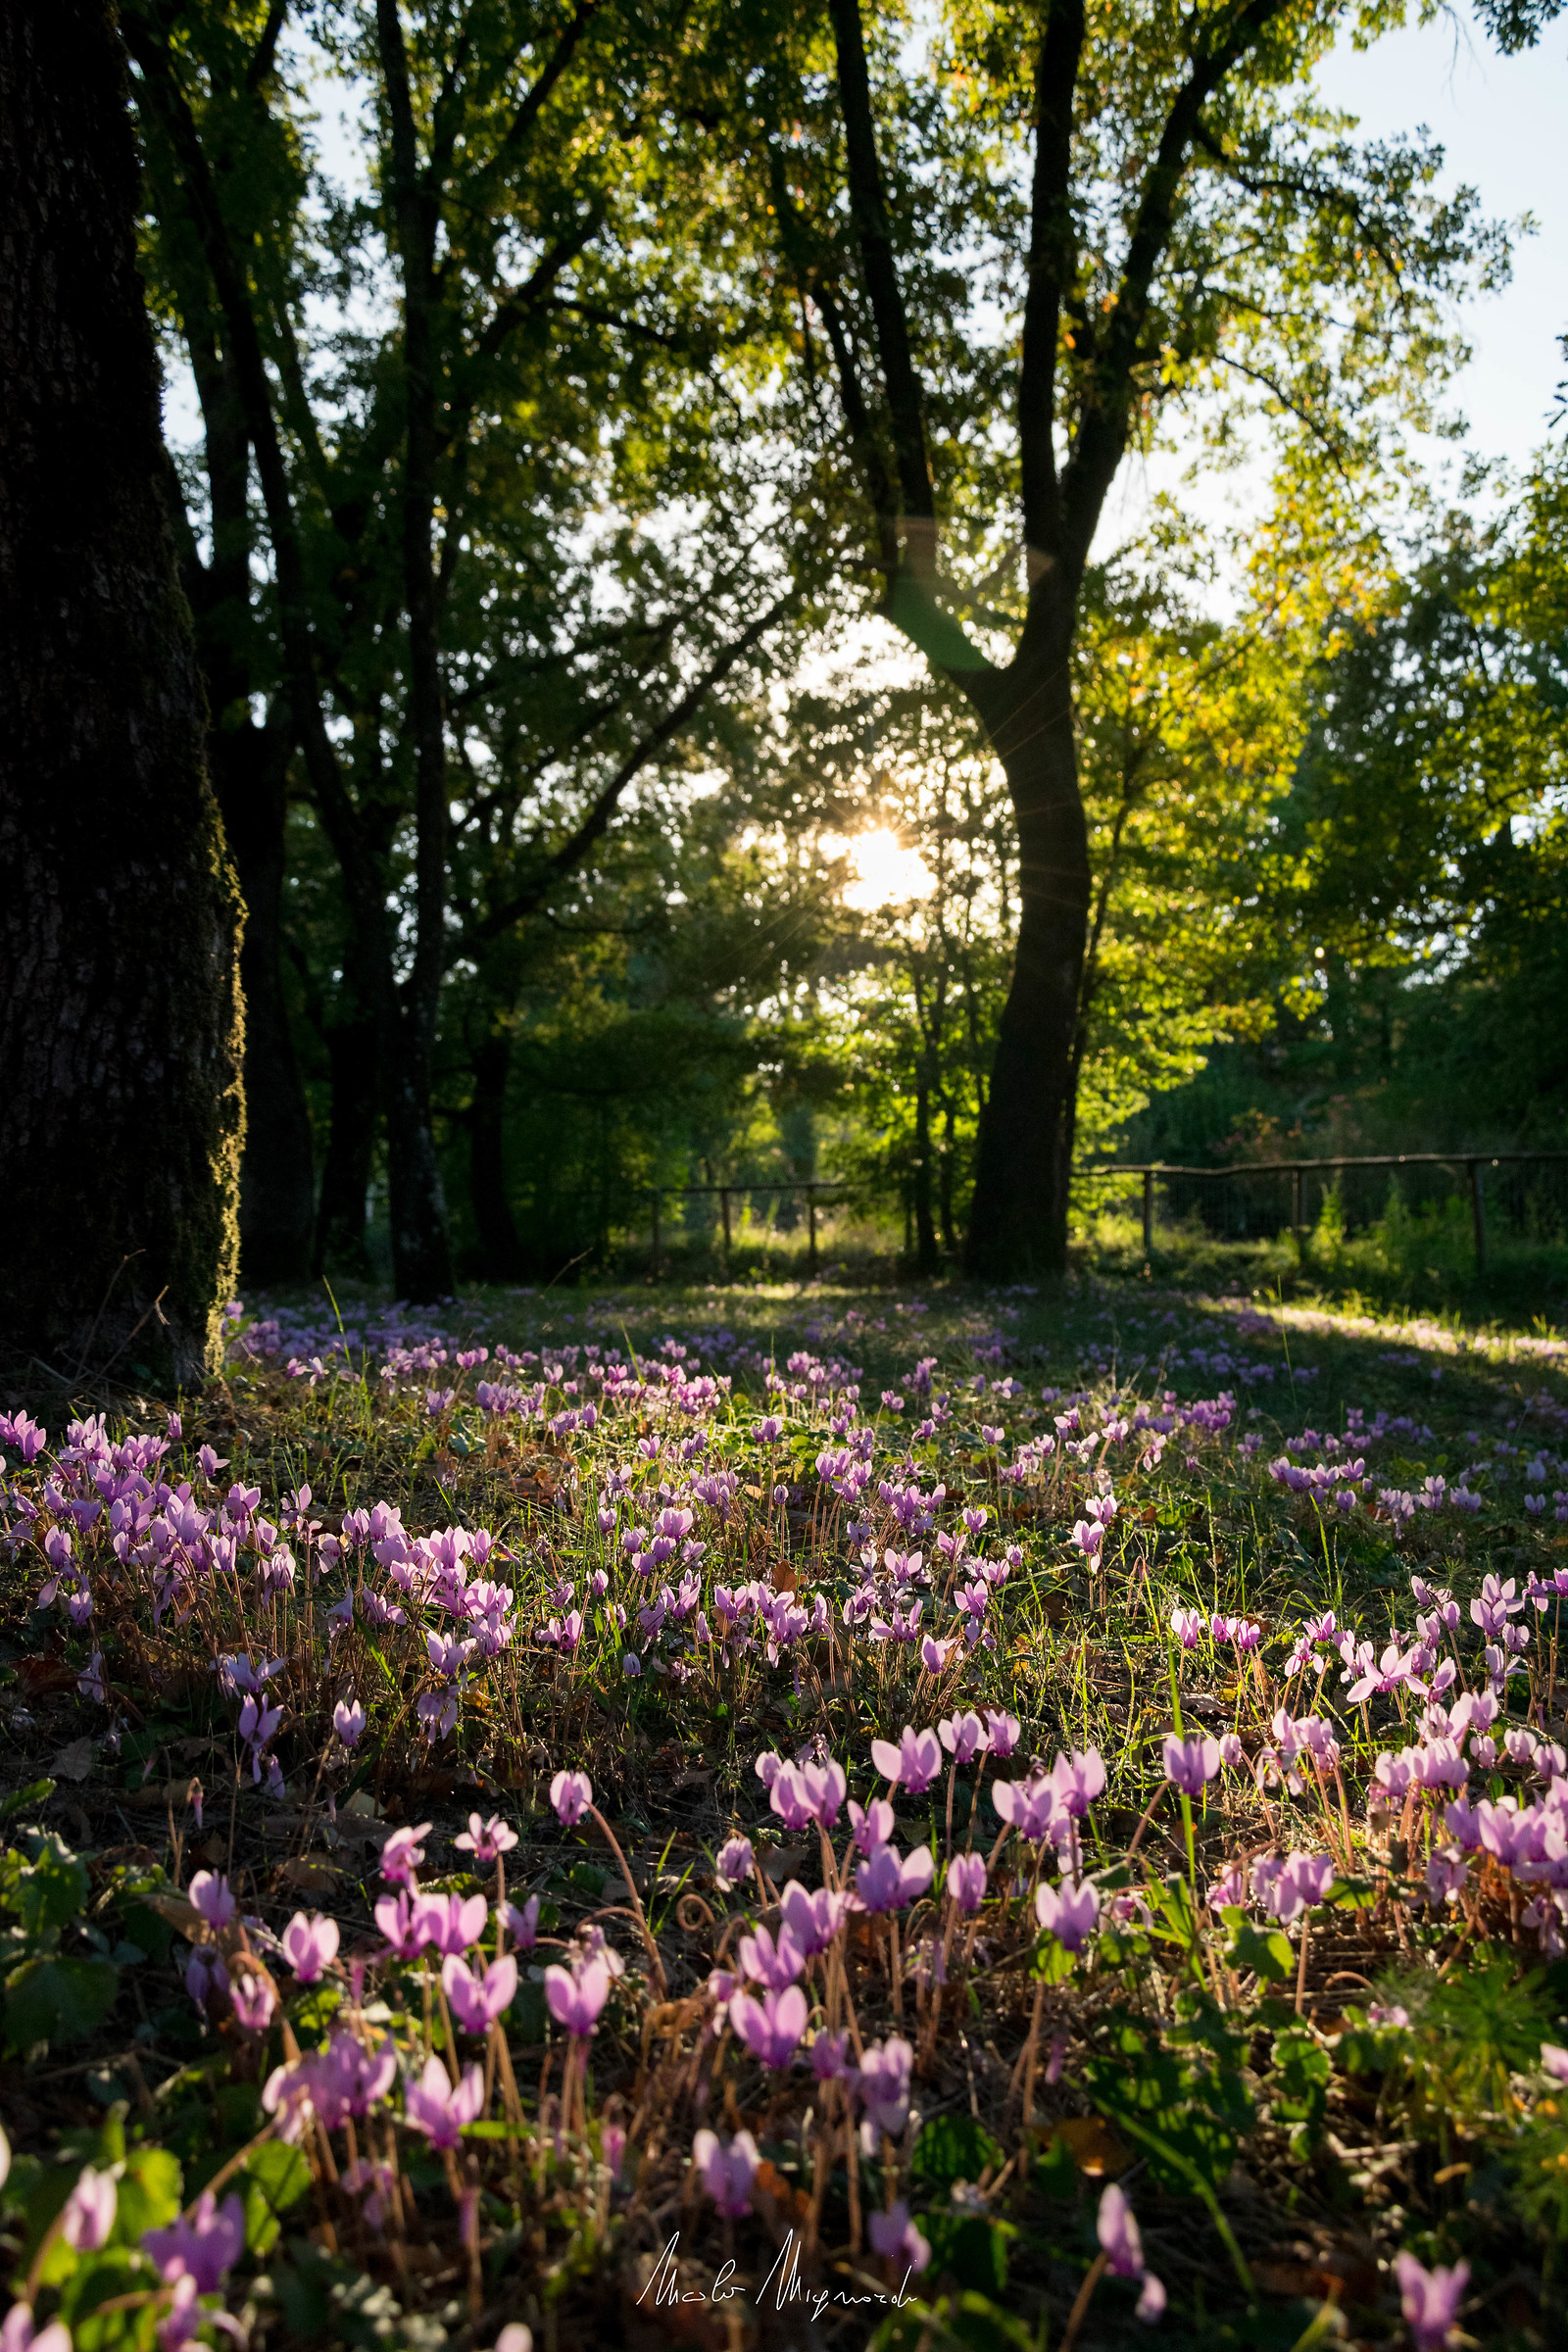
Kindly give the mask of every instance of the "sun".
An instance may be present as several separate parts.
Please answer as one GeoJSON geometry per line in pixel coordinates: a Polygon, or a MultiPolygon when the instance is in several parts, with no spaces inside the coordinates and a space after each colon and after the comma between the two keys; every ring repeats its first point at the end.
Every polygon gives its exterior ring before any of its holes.
{"type": "Polygon", "coordinates": [[[869,912],[893,904],[906,903],[929,896],[936,882],[917,851],[907,848],[892,828],[882,827],[851,839],[846,846],[854,879],[843,895],[844,904],[855,910],[869,912]]]}

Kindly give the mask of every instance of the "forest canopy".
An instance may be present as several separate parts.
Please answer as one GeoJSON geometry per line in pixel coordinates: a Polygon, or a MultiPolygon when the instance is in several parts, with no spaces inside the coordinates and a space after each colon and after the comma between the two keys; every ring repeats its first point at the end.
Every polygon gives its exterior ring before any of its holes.
{"type": "MultiPolygon", "coordinates": [[[[1205,1160],[1266,1150],[1476,1150],[1563,1140],[1565,459],[1546,417],[1531,467],[1435,472],[1463,349],[1455,304],[1507,279],[1511,239],[1425,133],[1375,141],[1321,101],[1313,70],[1337,38],[1373,39],[1403,12],[1332,4],[876,7],[449,0],[447,5],[132,0],[122,16],[143,162],[142,263],[166,366],[169,503],[210,708],[209,763],[245,905],[247,1138],[240,1220],[248,1279],[377,1268],[407,1297],[605,1263],[648,1223],[650,1188],[851,1180],[921,1265],[1018,1277],[1059,1266],[1087,1168],[1118,1154],[1205,1160]],[[1189,467],[1127,530],[1105,524],[1112,484],[1169,449],[1189,467]],[[1247,520],[1217,529],[1193,483],[1230,466],[1263,485],[1247,520]]],[[[1489,28],[1517,47],[1544,19],[1504,11],[1489,28]]]]}

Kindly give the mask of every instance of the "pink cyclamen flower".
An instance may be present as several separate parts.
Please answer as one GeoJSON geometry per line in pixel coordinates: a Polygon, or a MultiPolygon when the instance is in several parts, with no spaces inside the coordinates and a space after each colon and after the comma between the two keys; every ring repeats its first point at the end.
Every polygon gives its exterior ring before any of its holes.
{"type": "Polygon", "coordinates": [[[386,1840],[382,1850],[381,1876],[384,1881],[395,1886],[412,1886],[415,1869],[424,1860],[423,1846],[418,1842],[429,1834],[433,1824],[427,1822],[394,1831],[386,1840]]]}
{"type": "Polygon", "coordinates": [[[535,1946],[541,1898],[536,1894],[529,1897],[520,1910],[510,1902],[505,1905],[504,1916],[507,1929],[518,1950],[529,1951],[535,1946]]]}
{"type": "Polygon", "coordinates": [[[356,1747],[364,1731],[367,1719],[363,1705],[351,1697],[348,1701],[340,1700],[335,1705],[333,1715],[334,1728],[341,1742],[348,1750],[356,1747]]]}
{"type": "Polygon", "coordinates": [[[733,1837],[720,1848],[715,1865],[717,1874],[727,1886],[732,1887],[742,1884],[751,1876],[755,1859],[755,1850],[750,1839],[742,1836],[733,1837]]]}
{"type": "Polygon", "coordinates": [[[35,2326],[30,2305],[20,2302],[13,2305],[0,2328],[0,2352],[72,2352],[72,2337],[64,2324],[55,2320],[39,2330],[35,2326]]]}
{"type": "Polygon", "coordinates": [[[1066,1951],[1075,1955],[1081,1952],[1098,1917],[1100,1906],[1099,1890],[1091,1884],[1076,1885],[1064,1880],[1058,1889],[1043,1884],[1036,1889],[1036,1913],[1041,1928],[1054,1936],[1066,1951]]]}
{"type": "Polygon", "coordinates": [[[1395,2259],[1395,2269],[1401,2295],[1401,2308],[1417,2352],[1443,2352],[1456,2325],[1456,2314],[1470,2277],[1470,2265],[1462,2260],[1449,2269],[1439,2266],[1428,2272],[1414,2255],[1401,2251],[1395,2259]]]}
{"type": "Polygon", "coordinates": [[[1112,2277],[1142,2280],[1143,2288],[1135,2316],[1147,2323],[1157,2319],[1165,2308],[1166,2297],[1162,2282],[1146,2267],[1139,2228],[1124,2193],[1115,2183],[1109,2183],[1102,2193],[1097,2217],[1097,2233],[1112,2277]]]}
{"type": "Polygon", "coordinates": [[[888,1800],[877,1798],[863,1809],[852,1801],[849,1808],[855,1846],[863,1854],[868,1855],[892,1839],[896,1819],[893,1806],[888,1800]]]}
{"type": "Polygon", "coordinates": [[[1085,1751],[1073,1750],[1070,1755],[1057,1755],[1051,1770],[1050,1781],[1061,1809],[1074,1819],[1085,1819],[1093,1802],[1103,1791],[1106,1782],[1105,1768],[1099,1750],[1092,1747],[1085,1751]]]}
{"type": "Polygon", "coordinates": [[[409,2080],[405,2087],[405,2117],[410,2126],[426,2136],[435,2150],[457,2147],[464,2125],[477,2119],[484,2102],[483,2072],[475,2065],[466,2069],[458,2084],[453,2086],[443,2060],[433,2056],[426,2061],[418,2081],[409,2080]]]}
{"type": "Polygon", "coordinates": [[[1164,1777],[1189,1797],[1200,1794],[1205,1785],[1220,1770],[1220,1744],[1213,1738],[1201,1736],[1191,1739],[1178,1739],[1173,1735],[1165,1735],[1163,1741],[1164,1777]]]}
{"type": "Polygon", "coordinates": [[[827,1949],[837,1934],[849,1907],[849,1897],[843,1893],[824,1888],[809,1893],[799,1881],[790,1881],[784,1889],[780,1903],[783,1925],[807,1959],[827,1949]]]}
{"type": "Polygon", "coordinates": [[[701,2130],[695,2134],[691,2157],[702,2176],[705,2188],[724,2218],[738,2219],[750,2214],[750,2189],[760,2160],[757,2143],[751,2134],[743,2131],[736,2133],[727,2147],[721,2145],[712,2130],[701,2130]]]}
{"type": "Polygon", "coordinates": [[[738,1950],[742,1975],[769,1989],[781,1989],[797,1982],[806,1967],[807,1954],[789,1926],[780,1925],[776,1938],[764,1928],[759,1927],[752,1936],[741,1937],[738,1950]]]}
{"type": "Polygon", "coordinates": [[[249,2032],[261,2033],[266,2030],[276,2008],[276,1996],[272,1986],[266,1979],[244,1975],[230,1984],[230,1996],[235,2018],[242,2028],[249,2032]]]}
{"type": "Polygon", "coordinates": [[[413,1906],[426,1941],[444,1954],[462,1954],[477,1942],[484,1933],[488,1915],[488,1905],[484,1895],[476,1894],[466,1898],[453,1894],[420,1896],[413,1906]]]}
{"type": "Polygon", "coordinates": [[[476,1862],[489,1862],[514,1847],[518,1841],[517,1836],[498,1814],[485,1823],[476,1812],[468,1816],[468,1830],[454,1839],[454,1845],[459,1849],[472,1852],[476,1862]]]}
{"type": "Polygon", "coordinates": [[[922,2272],[929,2264],[932,2248],[911,2218],[906,2204],[900,2199],[890,2210],[872,2213],[868,2225],[868,2233],[873,2251],[903,2271],[906,2277],[922,2272]]]}
{"type": "Polygon", "coordinates": [[[873,1740],[871,1743],[872,1760],[880,1774],[893,1786],[903,1786],[909,1795],[922,1794],[939,1776],[942,1766],[942,1748],[936,1733],[927,1730],[917,1734],[911,1726],[905,1726],[898,1746],[887,1740],[873,1740]]]}
{"type": "Polygon", "coordinates": [[[882,2044],[866,2047],[856,2075],[856,2087],[865,2107],[867,2118],[875,2131],[895,2138],[903,2132],[908,2117],[910,2080],[914,2054],[911,2044],[897,2034],[882,2044]]]}
{"type": "Polygon", "coordinates": [[[1220,1764],[1227,1769],[1241,1769],[1246,1763],[1247,1759],[1245,1746],[1239,1735],[1233,1731],[1223,1734],[1218,1742],[1220,1764]]]}
{"type": "Polygon", "coordinates": [[[790,2065],[806,2030],[808,2013],[805,1994],[797,1984],[778,1990],[767,1990],[760,2002],[742,1992],[734,1993],[729,2004],[729,2020],[738,2036],[764,2067],[776,2070],[790,2065]]]}
{"type": "Polygon", "coordinates": [[[546,2000],[554,2017],[575,2039],[584,2039],[596,2030],[596,2023],[609,1997],[612,1972],[603,1960],[594,1960],[571,1972],[558,1965],[547,1969],[545,1977],[546,2000]]]}
{"type": "Polygon", "coordinates": [[[1568,2048],[1544,2042],[1540,2054],[1542,2067],[1549,2077],[1568,2085],[1568,2048]]]}
{"type": "Polygon", "coordinates": [[[1183,1649],[1194,1648],[1200,1640],[1205,1629],[1205,1623],[1201,1614],[1195,1609],[1178,1607],[1171,1613],[1170,1628],[1183,1649]]]}
{"type": "Polygon", "coordinates": [[[877,1915],[906,1906],[928,1891],[934,1876],[934,1858],[929,1847],[918,1847],[905,1858],[890,1843],[878,1847],[857,1868],[857,1899],[860,1908],[877,1915]]]}
{"type": "Polygon", "coordinates": [[[187,1894],[192,1905],[211,1926],[220,1929],[228,1925],[236,1911],[235,1899],[229,1888],[226,1877],[210,1872],[199,1872],[192,1877],[187,1894]]]}
{"type": "Polygon", "coordinates": [[[384,1896],[377,1900],[373,1908],[375,1923],[398,1960],[407,1961],[416,1958],[430,1940],[430,1924],[426,1907],[419,1898],[411,1905],[408,1893],[400,1892],[396,1897],[384,1896]]]}
{"type": "Polygon", "coordinates": [[[182,2213],[169,2227],[145,2231],[140,2242],[167,2282],[188,2276],[201,2295],[218,2291],[226,2271],[237,2261],[245,2243],[244,2212],[238,2195],[229,2195],[219,2209],[212,2190],[205,2189],[188,2215],[182,2213]]]}
{"type": "Polygon", "coordinates": [[[1005,1761],[1015,1750],[1022,1731],[1019,1719],[1007,1713],[987,1709],[983,1711],[989,1739],[990,1751],[998,1761],[1005,1761]]]}
{"type": "Polygon", "coordinates": [[[340,1930],[335,1922],[321,1915],[309,1919],[300,1911],[291,1919],[281,1936],[283,1950],[300,1984],[307,1984],[317,1982],[335,1958],[340,1940],[340,1930]]]}
{"type": "Polygon", "coordinates": [[[555,1775],[550,1789],[551,1801],[562,1827],[570,1829],[579,1823],[592,1803],[593,1793],[592,1783],[586,1773],[562,1770],[555,1775]]]}
{"type": "Polygon", "coordinates": [[[449,1953],[442,1965],[442,1984],[458,2028],[471,2034],[486,2034],[491,2025],[505,2013],[515,1996],[517,1984],[517,1964],[511,1954],[503,1955],[480,1974],[474,1973],[461,1957],[449,1953]]]}
{"type": "Polygon", "coordinates": [[[977,1713],[970,1711],[938,1721],[938,1735],[943,1746],[958,1765],[968,1764],[975,1755],[984,1753],[990,1744],[990,1738],[985,1723],[977,1713]]]}
{"type": "Polygon", "coordinates": [[[69,2245],[82,2252],[95,2251],[106,2242],[114,2223],[118,2197],[116,2181],[108,2173],[100,2174],[89,2166],[81,2172],[67,2201],[61,2225],[61,2233],[69,2245]]]}
{"type": "Polygon", "coordinates": [[[948,1868],[945,1884],[947,1892],[960,1911],[970,1915],[979,1910],[985,1896],[987,1878],[986,1864],[983,1856],[972,1852],[955,1858],[948,1868]]]}

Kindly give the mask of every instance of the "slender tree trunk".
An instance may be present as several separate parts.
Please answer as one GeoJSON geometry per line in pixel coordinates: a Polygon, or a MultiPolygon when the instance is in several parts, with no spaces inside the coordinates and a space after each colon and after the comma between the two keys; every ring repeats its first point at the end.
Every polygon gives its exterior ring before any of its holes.
{"type": "Polygon", "coordinates": [[[236,1268],[238,1164],[243,1126],[238,897],[203,762],[204,704],[164,500],[157,361],[135,260],[136,171],[121,49],[105,0],[14,0],[0,15],[0,1074],[6,1112],[0,1127],[0,1334],[7,1350],[76,1380],[90,1373],[196,1382],[214,1365],[236,1268]]]}
{"type": "Polygon", "coordinates": [[[925,1275],[937,1271],[939,1264],[933,1210],[933,1149],[930,1113],[929,1058],[923,1049],[916,1068],[916,1109],[913,1189],[917,1271],[925,1275]]]}
{"type": "Polygon", "coordinates": [[[328,1056],[330,1095],[330,1132],[322,1176],[312,1262],[314,1274],[343,1272],[362,1277],[370,1272],[366,1238],[367,1204],[373,1153],[377,1105],[376,1023],[372,1017],[363,1014],[334,1023],[323,1031],[328,1056]]]}
{"type": "Polygon", "coordinates": [[[979,1129],[976,1177],[965,1256],[967,1271],[988,1280],[1062,1273],[1066,1260],[1068,1204],[1076,1115],[1074,1052],[1091,891],[1087,825],[1078,784],[1069,662],[1071,618],[1059,623],[1043,649],[1026,641],[1007,671],[975,673],[962,679],[1005,772],[1017,825],[1020,912],[1013,970],[979,1129]]]}
{"type": "Polygon", "coordinates": [[[470,1200],[478,1240],[483,1273],[489,1280],[515,1281],[522,1277],[526,1265],[513,1215],[506,1179],[504,1145],[504,1108],[512,1047],[510,1027],[492,1025],[473,1056],[473,1099],[469,1116],[470,1159],[470,1200]]]}
{"type": "Polygon", "coordinates": [[[246,1007],[245,1061],[247,1131],[240,1191],[241,1273],[246,1281],[264,1285],[302,1279],[310,1272],[315,1212],[315,1178],[309,1114],[287,1014],[281,968],[282,901],[285,876],[285,777],[289,744],[287,728],[274,723],[263,728],[250,722],[212,731],[208,739],[209,761],[247,913],[240,967],[246,1007]]]}

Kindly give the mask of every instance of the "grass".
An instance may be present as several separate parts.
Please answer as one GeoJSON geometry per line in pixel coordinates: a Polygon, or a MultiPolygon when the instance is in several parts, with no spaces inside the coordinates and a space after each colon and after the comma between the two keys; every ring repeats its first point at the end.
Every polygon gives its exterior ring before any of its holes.
{"type": "MultiPolygon", "coordinates": [[[[1454,1847],[1445,1789],[1387,1792],[1375,1761],[1439,1738],[1407,1686],[1350,1703],[1333,1647],[1296,1648],[1325,1610],[1380,1654],[1416,1641],[1413,1577],[1456,1596],[1448,1697],[1489,1685],[1473,1601],[1487,1578],[1568,1582],[1568,1351],[1545,1331],[1344,1310],[1300,1288],[1254,1297],[1235,1256],[1208,1288],[1082,1270],[1060,1296],[782,1282],[478,1295],[394,1331],[369,1298],[294,1304],[204,1397],[183,1400],[168,1458],[141,1469],[52,1410],[48,1446],[8,1466],[0,1691],[7,1809],[3,2230],[12,2289],[88,2347],[168,2343],[225,2310],[261,2351],[321,2342],[491,2347],[510,2323],[539,2343],[1093,2347],[1146,2339],[1138,2279],[1096,2267],[1106,2185],[1123,2190],[1167,2301],[1154,2340],[1203,2346],[1406,2342],[1394,2257],[1469,2270],[1454,2323],[1474,2344],[1530,2348],[1563,2342],[1568,2112],[1541,2055],[1568,2038],[1553,1874],[1474,1850],[1450,1900],[1430,1900],[1426,1867],[1454,1847]],[[786,1888],[857,1884],[845,1812],[828,1839],[769,1802],[758,1753],[837,1759],[858,1803],[892,1795],[894,1850],[931,1883],[895,1910],[849,1913],[804,1969],[804,2035],[790,2065],[760,2065],[719,1984],[786,1888]],[[399,1958],[371,1921],[388,1833],[426,1823],[419,1885],[480,1903],[485,1964],[509,1945],[516,1992],[486,2034],[461,2031],[430,1951],[399,1958]],[[346,1513],[395,1504],[408,1539],[485,1529],[505,1643],[444,1672],[429,1647],[476,1621],[398,1584],[394,1526],[333,1559],[346,1513]],[[238,2201],[244,2247],[181,2317],[142,2242],[212,2182],[238,2201]],[[976,1710],[1017,1719],[1017,1747],[889,1790],[870,1746],[976,1710]],[[1073,1753],[1099,1755],[1104,1786],[1043,1839],[1003,1817],[994,1791],[1073,1753]],[[333,2034],[396,2055],[389,2094],[344,2120],[318,2080],[314,2119],[287,2098],[333,2034]],[[478,2072],[482,2110],[444,2150],[418,2132],[407,2088],[429,2061],[478,2072]],[[217,1660],[249,1654],[282,1712],[257,1774],[217,1660]],[[547,1967],[593,1983],[602,1941],[619,1963],[590,2036],[571,2044],[551,2013],[547,1967]],[[118,2180],[109,2241],[71,2245],[58,2222],[85,2165],[118,2180]],[[692,2150],[705,2129],[757,2159],[734,2218],[721,2215],[692,2150]],[[308,1983],[276,1940],[295,1912],[336,1925],[332,1963],[308,1983]],[[1164,1778],[1165,1739],[1236,1741],[1192,1798],[1164,1778]],[[236,1482],[257,1492],[231,1558],[199,1524],[236,1482]],[[1096,1897],[1082,1948],[1040,1923],[1082,1881],[1096,1897]],[[474,1810],[516,1834],[498,1866],[454,1844],[474,1810]],[[907,2112],[865,2092],[887,2048],[909,2052],[907,2112]],[[190,1905],[194,1871],[226,1881],[239,1909],[215,1930],[190,1905]],[[565,1826],[550,1794],[559,1771],[587,1772],[596,1810],[565,1826]],[[958,1909],[949,1862],[971,1849],[989,1864],[982,1907],[958,1909]],[[636,1568],[665,1509],[693,1512],[669,1561],[636,1568]],[[1281,1902],[1255,1865],[1295,1855],[1312,1900],[1281,1902]],[[973,1647],[956,1609],[984,1561],[994,1575],[973,1647]],[[1383,1503],[1439,1478],[1479,1506],[1383,1503]],[[894,1638],[913,1596],[945,1655],[894,1638]],[[537,1942],[519,1951],[501,1905],[533,1898],[537,1942]],[[352,1748],[333,1733],[333,1705],[353,1695],[368,1719],[352,1748]],[[1370,1482],[1342,1512],[1331,1475],[1361,1461],[1370,1482]],[[918,1551],[927,1582],[895,1589],[885,1558],[918,1551]],[[756,1862],[732,1887],[716,1861],[740,1835],[756,1862]],[[1084,1549],[1091,1502],[1114,1499],[1105,1537],[1084,1549]],[[1321,1500],[1269,1470],[1321,1468],[1321,1500]],[[858,1430],[873,1475],[846,1501],[858,1430]],[[407,1624],[375,1623],[364,1592],[403,1605],[407,1624]],[[528,1393],[482,1411],[481,1380],[528,1393]],[[374,2212],[353,2167],[384,2167],[374,2212]],[[850,2073],[816,2072],[839,2034],[850,2073]]],[[[1567,1735],[1554,1595],[1508,1618],[1529,1637],[1490,1733],[1460,1727],[1472,1803],[1537,1805],[1567,1735]]],[[[117,1427],[165,1434],[154,1399],[118,1398],[117,1427]]]]}

